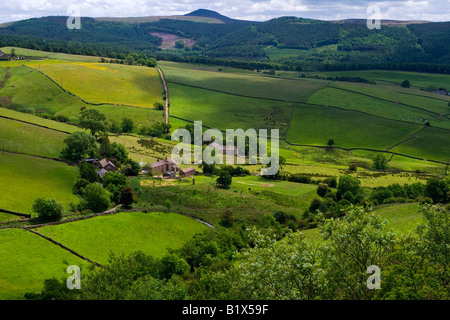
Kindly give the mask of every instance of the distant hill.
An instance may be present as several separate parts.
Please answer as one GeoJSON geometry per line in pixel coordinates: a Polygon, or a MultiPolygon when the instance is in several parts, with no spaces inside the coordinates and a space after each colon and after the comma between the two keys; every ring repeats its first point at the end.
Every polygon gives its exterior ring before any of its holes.
{"type": "Polygon", "coordinates": [[[248,23],[252,21],[239,20],[230,18],[219,13],[215,11],[204,9],[199,9],[192,12],[185,15],[185,16],[210,18],[219,20],[225,23],[248,23]]]}

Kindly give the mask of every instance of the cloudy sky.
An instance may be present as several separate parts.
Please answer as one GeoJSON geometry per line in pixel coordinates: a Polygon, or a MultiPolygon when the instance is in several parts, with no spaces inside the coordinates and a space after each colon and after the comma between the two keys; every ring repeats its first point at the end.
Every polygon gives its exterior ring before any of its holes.
{"type": "Polygon", "coordinates": [[[80,7],[82,16],[95,17],[129,17],[171,15],[182,15],[200,8],[214,10],[233,18],[251,20],[262,21],[281,16],[294,16],[327,20],[354,18],[368,19],[371,14],[367,14],[367,8],[372,5],[377,5],[381,10],[382,19],[409,20],[450,21],[450,0],[412,0],[408,1],[400,0],[377,1],[355,0],[223,0],[215,1],[195,0],[77,0],[1,0],[0,22],[7,22],[36,17],[52,15],[68,15],[68,9],[72,4],[80,7]]]}

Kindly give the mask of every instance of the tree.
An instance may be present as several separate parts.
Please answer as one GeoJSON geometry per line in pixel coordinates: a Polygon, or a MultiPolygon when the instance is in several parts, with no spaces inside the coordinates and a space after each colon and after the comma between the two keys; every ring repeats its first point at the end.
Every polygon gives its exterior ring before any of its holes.
{"type": "Polygon", "coordinates": [[[432,178],[427,181],[425,188],[424,194],[432,199],[434,203],[444,203],[447,199],[447,192],[449,191],[449,187],[445,181],[436,178],[432,178]]]}
{"type": "Polygon", "coordinates": [[[110,204],[110,193],[97,183],[92,183],[84,188],[83,199],[85,202],[86,207],[94,212],[101,212],[107,210],[110,204]]]}
{"type": "Polygon", "coordinates": [[[354,197],[360,193],[361,189],[361,181],[356,178],[349,175],[344,175],[339,178],[339,183],[337,189],[337,195],[338,199],[339,199],[343,198],[346,193],[349,198],[348,191],[354,197]]]}
{"type": "Polygon", "coordinates": [[[332,147],[335,143],[334,139],[329,139],[327,143],[327,144],[331,149],[332,147]]]}
{"type": "Polygon", "coordinates": [[[326,184],[320,183],[318,187],[317,193],[319,196],[323,198],[327,193],[329,189],[328,185],[326,184]]]}
{"type": "Polygon", "coordinates": [[[125,187],[121,190],[119,198],[119,203],[123,205],[126,208],[130,208],[132,204],[136,201],[136,197],[134,193],[132,188],[128,186],[129,187],[125,187]]]}
{"type": "Polygon", "coordinates": [[[95,138],[91,135],[85,132],[74,132],[65,139],[64,142],[66,145],[62,152],[63,157],[69,160],[77,161],[87,157],[97,157],[98,150],[95,138]]]}
{"type": "Polygon", "coordinates": [[[221,170],[219,174],[219,176],[216,180],[216,184],[217,186],[225,189],[229,189],[232,183],[232,177],[228,171],[226,170],[221,170]]]}
{"type": "Polygon", "coordinates": [[[139,163],[133,160],[129,159],[127,159],[124,163],[121,169],[121,171],[124,175],[129,176],[137,176],[142,169],[139,163]]]}
{"type": "Polygon", "coordinates": [[[175,44],[175,48],[179,49],[183,49],[185,46],[185,45],[184,41],[180,40],[178,40],[175,44]]]}
{"type": "Polygon", "coordinates": [[[163,103],[159,102],[155,102],[153,105],[154,109],[162,111],[162,109],[163,111],[165,107],[164,107],[163,103]]]}
{"type": "Polygon", "coordinates": [[[409,80],[404,80],[401,85],[401,87],[406,88],[410,88],[411,84],[409,80]]]}
{"type": "Polygon", "coordinates": [[[133,120],[132,120],[128,118],[124,118],[122,121],[121,126],[123,134],[124,133],[130,133],[132,132],[134,128],[134,124],[133,120]]]}
{"type": "Polygon", "coordinates": [[[46,199],[42,197],[35,200],[32,206],[32,211],[37,214],[39,218],[46,220],[53,220],[58,219],[61,217],[63,208],[61,204],[59,204],[56,200],[52,199],[50,200],[46,200],[46,199]]]}
{"type": "Polygon", "coordinates": [[[127,184],[126,176],[118,172],[109,172],[104,175],[103,180],[103,187],[111,193],[111,200],[116,201],[114,202],[119,202],[120,194],[121,190],[128,185],[127,184]]]}
{"type": "Polygon", "coordinates": [[[72,190],[73,194],[82,196],[85,187],[89,185],[91,183],[87,180],[83,179],[77,179],[74,184],[72,188],[72,190]]]}
{"type": "Polygon", "coordinates": [[[109,130],[109,123],[107,120],[105,115],[99,111],[95,109],[86,109],[80,112],[81,116],[79,122],[80,127],[86,129],[90,130],[91,134],[95,136],[99,133],[107,133],[109,130]]]}
{"type": "Polygon", "coordinates": [[[386,170],[387,168],[388,159],[382,154],[378,154],[374,156],[373,160],[373,164],[372,166],[373,170],[386,170]]]}
{"type": "Polygon", "coordinates": [[[15,48],[12,48],[9,55],[11,56],[9,57],[15,58],[17,56],[15,48]]]}
{"type": "Polygon", "coordinates": [[[88,183],[93,183],[99,181],[99,177],[98,177],[96,168],[92,165],[91,164],[84,161],[80,164],[79,169],[80,178],[86,180],[90,182],[88,183]]]}
{"type": "Polygon", "coordinates": [[[108,156],[106,157],[110,158],[113,161],[115,161],[121,164],[125,162],[128,158],[129,153],[127,149],[124,145],[119,143],[113,142],[110,146],[110,152],[108,156]]]}

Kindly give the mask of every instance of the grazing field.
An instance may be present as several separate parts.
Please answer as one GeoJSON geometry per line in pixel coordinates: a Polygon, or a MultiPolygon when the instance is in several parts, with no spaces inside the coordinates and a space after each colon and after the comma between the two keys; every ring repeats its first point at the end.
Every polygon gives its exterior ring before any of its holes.
{"type": "Polygon", "coordinates": [[[4,150],[18,153],[57,158],[59,157],[64,146],[63,141],[68,135],[57,131],[47,129],[17,121],[8,119],[0,118],[0,144],[1,150],[4,150]]]}
{"type": "Polygon", "coordinates": [[[400,71],[369,70],[363,71],[343,71],[320,73],[319,76],[332,77],[343,76],[360,77],[372,80],[390,82],[398,84],[399,89],[401,83],[405,80],[409,80],[412,86],[417,87],[427,88],[430,86],[448,88],[450,81],[450,75],[423,73],[400,71]]]}
{"type": "Polygon", "coordinates": [[[178,249],[193,236],[206,230],[206,226],[190,218],[178,214],[154,212],[150,213],[124,212],[116,215],[98,217],[86,220],[53,226],[47,226],[35,230],[65,245],[88,258],[99,263],[107,263],[110,252],[127,254],[139,250],[156,257],[161,257],[167,253],[167,248],[178,249]]]}
{"type": "Polygon", "coordinates": [[[450,162],[450,131],[442,129],[430,127],[422,131],[414,138],[392,149],[391,151],[397,152],[429,160],[436,160],[443,161],[447,163],[450,162]]]}
{"type": "Polygon", "coordinates": [[[408,137],[420,129],[423,126],[379,118],[368,114],[326,107],[303,105],[296,107],[291,122],[287,140],[289,142],[298,144],[326,146],[327,141],[331,138],[335,140],[335,146],[349,148],[368,148],[384,150],[408,137]]]}
{"type": "Polygon", "coordinates": [[[46,240],[23,229],[6,229],[0,231],[0,299],[23,299],[23,295],[28,292],[36,292],[42,289],[44,280],[51,278],[63,279],[67,277],[66,269],[70,265],[77,265],[82,268],[88,264],[79,258],[46,240]]]}
{"type": "MultiPolygon", "coordinates": [[[[16,54],[21,56],[32,57],[52,59],[56,59],[72,61],[98,62],[100,59],[99,57],[79,55],[68,54],[62,53],[55,53],[36,50],[21,48],[14,47],[16,54]]],[[[0,49],[2,51],[9,54],[9,53],[13,47],[4,47],[0,49]]]]}
{"type": "Polygon", "coordinates": [[[7,72],[11,75],[4,88],[0,90],[0,97],[12,97],[12,103],[19,104],[34,108],[36,112],[47,112],[51,114],[55,114],[62,110],[69,109],[75,109],[78,113],[81,107],[86,106],[83,102],[77,98],[65,92],[49,79],[37,71],[31,68],[23,66],[10,68],[7,72]]]}
{"type": "Polygon", "coordinates": [[[193,121],[203,121],[203,125],[222,130],[231,129],[245,129],[252,128],[257,129],[262,128],[267,129],[276,128],[280,128],[280,135],[285,131],[291,112],[292,104],[266,100],[240,97],[202,89],[188,87],[180,85],[169,84],[169,90],[171,94],[171,102],[170,115],[193,121]]]}
{"type": "Polygon", "coordinates": [[[174,83],[188,85],[206,89],[219,91],[241,96],[296,102],[304,102],[309,95],[324,87],[329,83],[326,81],[308,79],[288,80],[279,78],[267,77],[257,74],[253,75],[247,74],[240,74],[217,72],[194,69],[181,68],[170,66],[162,66],[166,79],[170,83],[174,83]]]}
{"type": "Polygon", "coordinates": [[[72,62],[57,60],[43,60],[26,63],[30,66],[43,72],[65,89],[70,92],[90,103],[101,104],[110,103],[108,104],[128,105],[151,108],[155,102],[161,102],[162,96],[162,85],[157,70],[153,68],[112,64],[72,62]]]}
{"type": "Polygon", "coordinates": [[[61,131],[71,133],[78,131],[82,131],[84,130],[76,126],[47,119],[37,116],[30,114],[19,112],[12,110],[4,108],[0,108],[0,117],[5,117],[29,123],[34,124],[52,129],[61,131]]]}
{"type": "Polygon", "coordinates": [[[60,162],[28,156],[4,153],[0,153],[0,208],[12,211],[27,213],[31,213],[31,208],[35,199],[39,197],[53,198],[67,207],[71,202],[78,203],[78,198],[72,194],[72,186],[78,172],[77,168],[60,162]]]}
{"type": "MultiPolygon", "coordinates": [[[[427,119],[434,126],[445,128],[450,128],[450,119],[437,114],[392,102],[386,101],[352,92],[341,90],[337,88],[328,87],[317,92],[308,99],[308,103],[329,106],[334,106],[346,109],[359,111],[386,118],[414,123],[423,125],[427,119]]],[[[444,101],[440,101],[423,98],[432,102],[440,102],[446,105],[444,101]]],[[[371,92],[371,94],[376,94],[380,92],[371,92]]],[[[426,108],[425,105],[420,108],[426,108]]],[[[403,98],[405,95],[401,95],[403,98]]]]}
{"type": "Polygon", "coordinates": [[[11,221],[13,220],[17,220],[21,218],[18,216],[6,213],[0,212],[0,223],[5,222],[11,221]]]}

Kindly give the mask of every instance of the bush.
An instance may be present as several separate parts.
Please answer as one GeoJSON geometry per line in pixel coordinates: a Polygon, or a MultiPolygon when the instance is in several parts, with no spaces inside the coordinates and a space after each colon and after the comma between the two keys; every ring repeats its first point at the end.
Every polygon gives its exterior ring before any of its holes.
{"type": "Polygon", "coordinates": [[[442,203],[446,202],[447,198],[447,192],[449,191],[449,187],[445,181],[436,178],[432,178],[427,181],[424,192],[425,196],[430,197],[433,201],[435,203],[442,203]]]}
{"type": "Polygon", "coordinates": [[[227,170],[223,170],[219,173],[219,177],[216,180],[216,184],[217,186],[225,189],[229,189],[232,183],[232,177],[228,171],[227,170]]]}
{"type": "Polygon", "coordinates": [[[86,207],[94,212],[99,212],[106,211],[110,204],[110,193],[106,190],[100,185],[96,183],[92,183],[85,187],[83,197],[86,207]]]}
{"type": "Polygon", "coordinates": [[[98,182],[99,178],[97,174],[97,169],[92,165],[84,161],[79,165],[79,170],[80,178],[86,180],[90,183],[98,182]]]}
{"type": "Polygon", "coordinates": [[[88,180],[84,179],[77,179],[74,184],[72,188],[72,190],[73,194],[78,195],[82,195],[84,191],[83,190],[86,186],[90,184],[90,183],[88,180]]]}
{"type": "Polygon", "coordinates": [[[56,200],[52,199],[51,200],[47,200],[41,197],[35,200],[32,206],[32,211],[37,214],[40,219],[49,220],[55,220],[61,218],[62,212],[63,209],[61,204],[59,204],[56,200]]]}
{"type": "Polygon", "coordinates": [[[135,202],[136,198],[134,193],[131,187],[127,186],[129,187],[125,187],[121,190],[119,198],[119,203],[123,205],[126,208],[130,208],[133,203],[135,202]]]}
{"type": "Polygon", "coordinates": [[[320,183],[317,190],[317,194],[321,197],[325,197],[325,196],[329,190],[328,185],[321,183],[320,183]]]}
{"type": "Polygon", "coordinates": [[[122,165],[121,172],[126,176],[137,176],[141,170],[141,167],[139,163],[130,159],[129,159],[125,161],[123,167],[122,165]]]}
{"type": "Polygon", "coordinates": [[[388,159],[383,155],[382,154],[378,154],[374,156],[373,161],[373,167],[372,165],[373,170],[386,170],[387,168],[388,159]]]}

